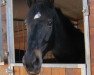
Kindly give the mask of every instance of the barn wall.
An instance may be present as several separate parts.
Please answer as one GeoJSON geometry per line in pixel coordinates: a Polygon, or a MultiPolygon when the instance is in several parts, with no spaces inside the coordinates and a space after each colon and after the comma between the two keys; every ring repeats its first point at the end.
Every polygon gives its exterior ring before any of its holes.
{"type": "Polygon", "coordinates": [[[2,25],[3,29],[2,27],[3,33],[3,50],[6,51],[7,49],[7,41],[6,28],[6,7],[4,6],[0,7],[2,8],[2,25]]]}
{"type": "Polygon", "coordinates": [[[15,49],[24,50],[26,50],[27,44],[26,46],[27,42],[27,33],[26,24],[25,26],[24,21],[15,21],[14,19],[14,37],[15,49]]]}
{"type": "Polygon", "coordinates": [[[1,7],[2,12],[1,10],[2,13],[1,16],[2,14],[2,33],[3,31],[2,36],[2,40],[3,38],[2,42],[4,54],[4,60],[6,64],[7,62],[7,54],[4,53],[7,53],[7,34],[6,21],[6,6],[4,5],[2,6],[1,7]]]}
{"type": "Polygon", "coordinates": [[[92,75],[94,75],[94,0],[89,0],[90,10],[89,23],[90,21],[90,41],[91,53],[91,65],[92,71],[92,75]]]}
{"type": "MultiPolygon", "coordinates": [[[[81,69],[79,68],[50,68],[52,67],[46,68],[48,67],[43,67],[39,75],[81,75],[81,69]]],[[[21,67],[15,66],[13,68],[13,75],[28,75],[24,67],[20,66],[21,67]]],[[[0,75],[9,75],[9,72],[8,74],[7,69],[9,65],[4,65],[0,66],[0,75]]]]}
{"type": "MultiPolygon", "coordinates": [[[[81,69],[75,69],[71,68],[71,69],[57,68],[42,68],[42,73],[41,71],[40,75],[81,75],[81,69]]],[[[26,75],[27,74],[24,68],[22,67],[15,67],[14,70],[14,75],[26,75]]]]}
{"type": "Polygon", "coordinates": [[[7,70],[8,65],[3,65],[5,66],[0,66],[0,75],[8,75],[8,73],[6,73],[6,68],[7,70]]]}
{"type": "MultiPolygon", "coordinates": [[[[46,67],[42,68],[42,70],[40,74],[41,75],[81,75],[81,69],[79,68],[80,69],[75,68],[74,70],[74,68],[68,69],[70,68],[64,69],[66,68],[44,68],[46,67]]],[[[23,67],[14,67],[13,75],[27,75],[27,73],[23,67]]],[[[7,74],[6,70],[8,66],[9,65],[4,65],[6,66],[0,66],[0,75],[8,75],[8,72],[7,74]]]]}

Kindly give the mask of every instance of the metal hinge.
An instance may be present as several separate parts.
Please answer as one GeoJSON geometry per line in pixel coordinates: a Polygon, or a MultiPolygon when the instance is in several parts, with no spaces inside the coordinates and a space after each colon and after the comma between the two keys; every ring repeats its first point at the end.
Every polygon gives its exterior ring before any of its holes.
{"type": "Polygon", "coordinates": [[[87,5],[86,7],[84,7],[82,12],[83,12],[85,16],[88,16],[89,14],[89,9],[87,5]]]}
{"type": "Polygon", "coordinates": [[[2,4],[1,2],[1,6],[7,5],[6,4],[6,0],[1,0],[2,4]]]}
{"type": "Polygon", "coordinates": [[[13,75],[13,66],[9,66],[6,70],[6,71],[9,75],[13,75]]]}

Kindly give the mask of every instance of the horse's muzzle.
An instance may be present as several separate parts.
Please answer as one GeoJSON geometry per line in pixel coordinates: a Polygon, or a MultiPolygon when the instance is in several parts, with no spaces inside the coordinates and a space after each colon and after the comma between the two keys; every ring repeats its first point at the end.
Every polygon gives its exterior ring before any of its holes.
{"type": "Polygon", "coordinates": [[[28,72],[29,75],[37,75],[41,72],[39,71],[35,72],[28,72]]]}

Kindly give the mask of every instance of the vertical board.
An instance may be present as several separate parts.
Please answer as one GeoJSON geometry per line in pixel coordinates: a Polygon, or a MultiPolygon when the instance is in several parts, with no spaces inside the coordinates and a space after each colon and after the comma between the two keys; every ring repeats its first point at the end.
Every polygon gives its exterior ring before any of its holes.
{"type": "Polygon", "coordinates": [[[4,60],[5,64],[8,63],[7,50],[7,35],[6,22],[6,5],[5,5],[1,7],[2,11],[2,44],[3,52],[4,56],[3,54],[4,57],[4,60]]]}
{"type": "Polygon", "coordinates": [[[65,75],[65,69],[61,68],[52,68],[52,75],[65,75]]]}
{"type": "Polygon", "coordinates": [[[20,68],[18,67],[14,67],[14,75],[20,75],[20,68]]]}
{"type": "Polygon", "coordinates": [[[94,75],[94,63],[92,63],[91,67],[92,65],[92,69],[91,72],[92,70],[91,74],[94,75]]]}
{"type": "Polygon", "coordinates": [[[94,28],[94,0],[89,0],[90,10],[90,14],[89,18],[90,28],[94,28]]]}
{"type": "Polygon", "coordinates": [[[66,69],[66,75],[81,75],[81,69],[66,69]]]}
{"type": "Polygon", "coordinates": [[[94,75],[94,0],[89,0],[90,12],[89,20],[90,26],[90,42],[91,54],[91,74],[94,75]]]}
{"type": "Polygon", "coordinates": [[[27,73],[24,67],[20,67],[20,75],[27,75],[27,73]]]}
{"type": "Polygon", "coordinates": [[[24,67],[20,67],[16,66],[15,68],[14,66],[14,75],[27,75],[27,73],[24,67]]]}
{"type": "Polygon", "coordinates": [[[52,75],[60,75],[59,68],[52,68],[52,75]]]}
{"type": "Polygon", "coordinates": [[[7,74],[6,70],[8,66],[6,65],[2,66],[0,66],[0,75],[8,75],[8,72],[7,74]]]}
{"type": "Polygon", "coordinates": [[[51,70],[53,69],[49,68],[42,68],[40,75],[51,75],[51,70]]]}
{"type": "Polygon", "coordinates": [[[90,28],[90,36],[91,48],[91,58],[93,64],[94,62],[94,28],[90,28]]]}

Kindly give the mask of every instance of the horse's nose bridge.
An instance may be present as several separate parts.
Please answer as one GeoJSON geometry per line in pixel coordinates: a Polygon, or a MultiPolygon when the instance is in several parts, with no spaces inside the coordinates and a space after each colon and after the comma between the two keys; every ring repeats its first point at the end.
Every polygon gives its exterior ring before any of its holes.
{"type": "Polygon", "coordinates": [[[34,51],[37,58],[42,58],[42,51],[39,49],[35,49],[35,51],[34,51]]]}

